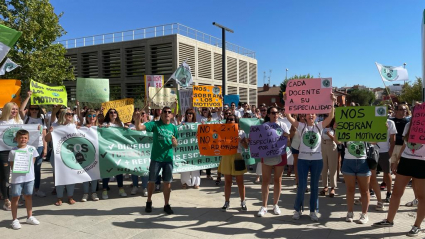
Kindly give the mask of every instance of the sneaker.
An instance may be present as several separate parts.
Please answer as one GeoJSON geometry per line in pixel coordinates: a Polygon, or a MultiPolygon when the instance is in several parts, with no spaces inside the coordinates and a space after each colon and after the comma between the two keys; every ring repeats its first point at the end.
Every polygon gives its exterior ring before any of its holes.
{"type": "Polygon", "coordinates": [[[11,224],[12,228],[12,229],[16,230],[21,229],[21,225],[18,219],[16,219],[12,221],[12,226],[11,224]]]}
{"type": "Polygon", "coordinates": [[[81,202],[87,202],[88,197],[89,195],[87,194],[83,194],[83,196],[81,200],[81,202]]]}
{"type": "Polygon", "coordinates": [[[382,191],[386,190],[386,183],[384,182],[383,181],[380,185],[380,190],[382,191]]]}
{"type": "Polygon", "coordinates": [[[221,209],[224,213],[226,211],[229,209],[230,205],[230,204],[227,200],[221,209]]]}
{"type": "Polygon", "coordinates": [[[146,202],[145,212],[150,213],[152,212],[152,202],[146,202]]]}
{"type": "Polygon", "coordinates": [[[131,191],[131,195],[136,195],[138,190],[138,187],[134,186],[133,187],[131,191]]]}
{"type": "Polygon", "coordinates": [[[378,202],[376,208],[375,206],[375,210],[379,211],[383,211],[386,210],[385,206],[383,202],[378,202]]]}
{"type": "Polygon", "coordinates": [[[27,218],[26,223],[32,225],[39,225],[40,223],[34,216],[30,216],[32,217],[27,218]]]}
{"type": "Polygon", "coordinates": [[[263,207],[261,207],[257,214],[257,217],[263,217],[267,212],[267,208],[263,207]]]}
{"type": "Polygon", "coordinates": [[[390,222],[386,219],[385,219],[381,221],[373,224],[374,227],[393,227],[394,225],[394,223],[392,222],[390,222]]]}
{"type": "Polygon", "coordinates": [[[247,211],[247,208],[245,200],[243,201],[241,201],[241,210],[243,211],[247,211]]]}
{"type": "Polygon", "coordinates": [[[157,193],[161,192],[160,187],[162,186],[159,184],[155,184],[155,192],[157,193]]]}
{"type": "Polygon", "coordinates": [[[386,203],[390,203],[390,199],[392,194],[391,192],[387,192],[386,197],[383,201],[386,203]]]}
{"type": "Polygon", "coordinates": [[[358,222],[361,224],[365,224],[367,223],[369,219],[368,220],[368,215],[366,214],[361,213],[360,216],[360,218],[358,222]]]}
{"type": "Polygon", "coordinates": [[[174,213],[169,204],[167,205],[165,205],[164,208],[164,213],[165,211],[168,215],[173,214],[174,214],[174,213]]]}
{"type": "Polygon", "coordinates": [[[35,192],[34,191],[34,195],[40,197],[46,197],[46,194],[40,190],[39,190],[35,192]]]}
{"type": "Polygon", "coordinates": [[[108,195],[108,193],[105,189],[102,193],[102,199],[105,200],[109,198],[108,195]]]}
{"type": "Polygon", "coordinates": [[[421,229],[415,226],[413,226],[411,230],[407,233],[407,236],[411,237],[415,237],[418,236],[421,231],[421,229]]]}
{"type": "Polygon", "coordinates": [[[146,187],[144,190],[143,188],[142,195],[143,197],[147,197],[148,196],[148,192],[146,187]]]}
{"type": "Polygon", "coordinates": [[[292,219],[296,220],[300,219],[300,217],[302,214],[301,210],[300,212],[296,211],[295,210],[292,218],[292,219]]]}
{"type": "Polygon", "coordinates": [[[278,205],[277,204],[273,206],[273,211],[274,215],[280,215],[281,213],[281,211],[278,205]]]}
{"type": "Polygon", "coordinates": [[[3,209],[7,211],[11,211],[11,206],[10,202],[8,206],[6,203],[3,205],[3,209]]]}
{"type": "Polygon", "coordinates": [[[310,212],[310,216],[311,220],[317,222],[319,219],[316,214],[315,212],[310,212]]]}
{"type": "Polygon", "coordinates": [[[370,192],[370,197],[372,198],[376,198],[376,196],[373,190],[368,191],[370,192]]]}
{"type": "Polygon", "coordinates": [[[353,212],[347,212],[346,221],[347,222],[353,222],[354,214],[353,212]]]}
{"type": "Polygon", "coordinates": [[[405,204],[405,206],[410,207],[417,207],[418,203],[418,199],[414,199],[414,200],[405,204]]]}
{"type": "Polygon", "coordinates": [[[119,195],[122,197],[127,197],[127,195],[122,187],[120,190],[119,188],[119,195]]]}
{"type": "Polygon", "coordinates": [[[354,202],[355,205],[362,205],[361,199],[359,198],[360,199],[355,199],[354,202]]]}
{"type": "Polygon", "coordinates": [[[97,193],[92,193],[91,197],[93,201],[99,201],[99,197],[98,197],[97,193]]]}

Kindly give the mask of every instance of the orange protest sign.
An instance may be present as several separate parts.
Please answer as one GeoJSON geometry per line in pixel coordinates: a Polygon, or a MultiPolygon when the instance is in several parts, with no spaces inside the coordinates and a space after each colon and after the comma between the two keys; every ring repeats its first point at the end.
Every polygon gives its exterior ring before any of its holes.
{"type": "Polygon", "coordinates": [[[193,86],[193,107],[222,107],[223,105],[221,86],[193,86]]]}
{"type": "Polygon", "coordinates": [[[20,101],[21,81],[19,80],[12,80],[8,79],[6,80],[0,79],[1,84],[0,91],[0,107],[3,107],[6,103],[10,102],[14,102],[20,106],[21,100],[20,101]]]}
{"type": "Polygon", "coordinates": [[[203,124],[198,126],[197,134],[199,150],[201,155],[209,156],[228,155],[236,154],[239,142],[238,128],[238,124],[203,124]]]}

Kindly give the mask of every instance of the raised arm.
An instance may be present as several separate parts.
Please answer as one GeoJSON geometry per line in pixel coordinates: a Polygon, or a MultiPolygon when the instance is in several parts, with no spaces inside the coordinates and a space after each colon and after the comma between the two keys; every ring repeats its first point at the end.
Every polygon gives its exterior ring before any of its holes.
{"type": "Polygon", "coordinates": [[[77,116],[80,123],[83,124],[84,118],[83,116],[82,118],[80,104],[78,100],[76,101],[77,109],[77,116]]]}
{"type": "Polygon", "coordinates": [[[146,130],[146,126],[141,123],[141,116],[140,112],[136,112],[134,117],[136,130],[140,131],[144,131],[146,130]]]}
{"type": "Polygon", "coordinates": [[[51,117],[50,124],[52,125],[56,120],[56,113],[61,109],[61,105],[57,105],[53,107],[51,117]]]}
{"type": "Polygon", "coordinates": [[[29,101],[32,94],[32,91],[28,91],[27,94],[27,98],[22,102],[19,112],[21,119],[24,120],[25,116],[25,109],[29,101]]]}
{"type": "Polygon", "coordinates": [[[293,115],[288,113],[287,116],[288,121],[290,122],[293,127],[298,128],[299,123],[296,119],[291,116],[293,115]]]}
{"type": "Polygon", "coordinates": [[[330,94],[330,95],[332,102],[331,108],[331,112],[330,112],[328,117],[322,122],[322,126],[325,127],[330,124],[330,123],[334,117],[334,103],[336,100],[336,98],[335,98],[333,93],[330,94]]]}

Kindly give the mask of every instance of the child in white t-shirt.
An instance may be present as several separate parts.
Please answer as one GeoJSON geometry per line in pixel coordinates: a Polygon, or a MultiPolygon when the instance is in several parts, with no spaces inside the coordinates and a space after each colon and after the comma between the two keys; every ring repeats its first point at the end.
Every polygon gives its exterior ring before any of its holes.
{"type": "Polygon", "coordinates": [[[34,170],[34,166],[35,160],[39,155],[36,148],[27,144],[29,140],[29,132],[25,130],[19,130],[16,134],[16,140],[18,145],[9,152],[8,161],[10,162],[11,172],[11,191],[12,201],[11,205],[12,211],[12,228],[16,230],[20,229],[21,225],[17,217],[17,211],[19,198],[22,193],[25,197],[27,213],[27,217],[26,224],[37,225],[40,223],[36,218],[32,216],[32,197],[35,177],[34,170]]]}

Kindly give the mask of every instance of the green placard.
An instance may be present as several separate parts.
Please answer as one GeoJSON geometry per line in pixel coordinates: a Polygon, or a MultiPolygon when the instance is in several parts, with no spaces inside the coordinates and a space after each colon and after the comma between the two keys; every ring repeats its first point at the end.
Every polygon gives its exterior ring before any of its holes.
{"type": "Polygon", "coordinates": [[[77,78],[76,90],[77,100],[81,102],[101,103],[110,101],[109,100],[110,91],[109,86],[109,79],[86,78],[77,78]]]}
{"type": "Polygon", "coordinates": [[[386,124],[387,116],[387,108],[384,106],[363,106],[361,107],[339,107],[335,109],[335,122],[337,123],[336,132],[337,140],[341,142],[354,141],[377,142],[385,142],[387,139],[387,128],[386,124]]]}

